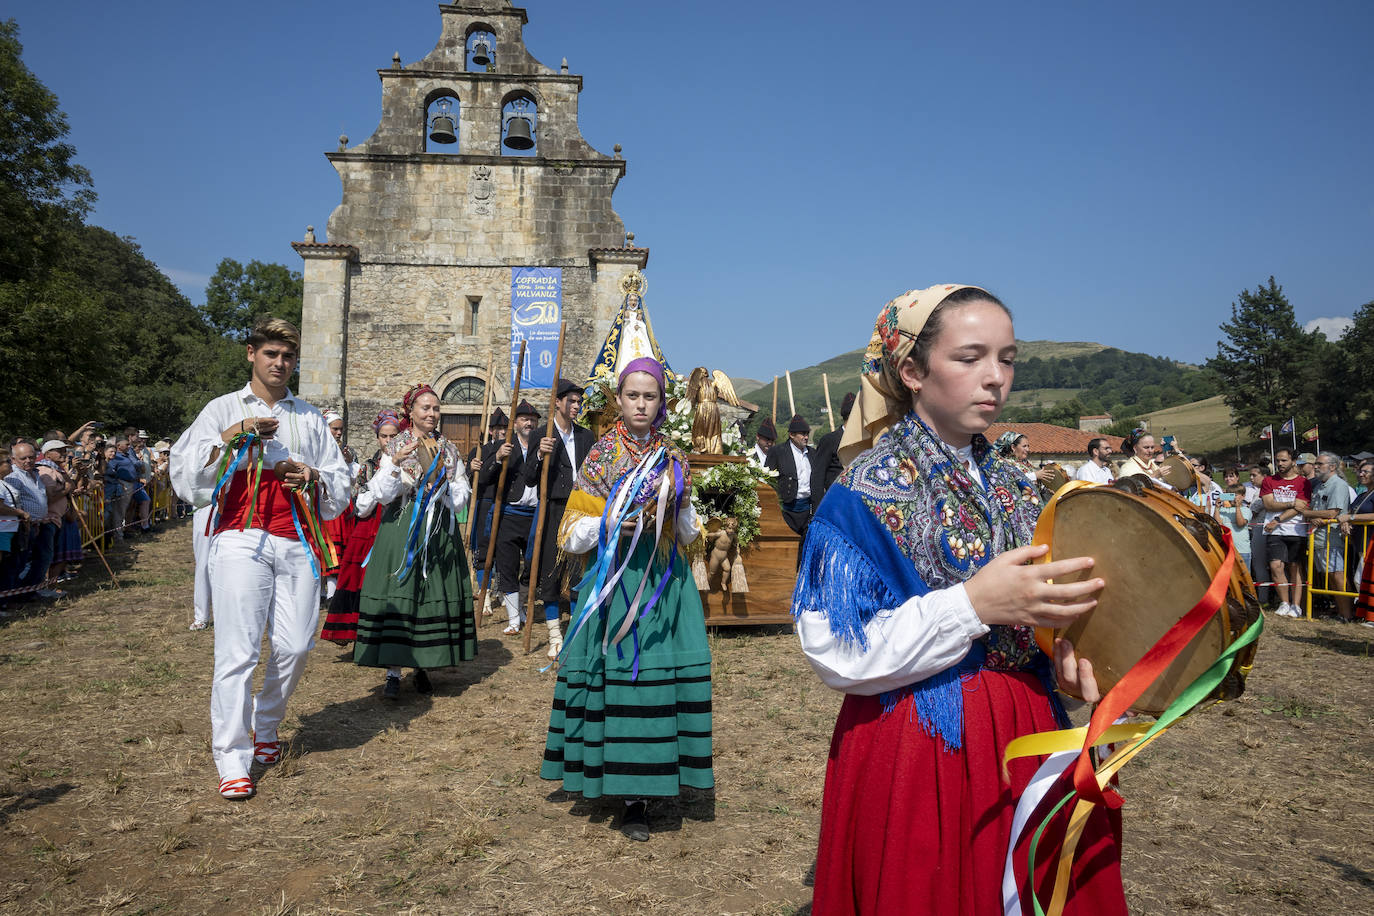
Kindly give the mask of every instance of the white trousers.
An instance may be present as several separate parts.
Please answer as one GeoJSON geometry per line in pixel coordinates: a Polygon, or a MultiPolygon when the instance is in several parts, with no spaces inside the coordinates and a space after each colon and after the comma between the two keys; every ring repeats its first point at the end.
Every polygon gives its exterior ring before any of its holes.
{"type": "Polygon", "coordinates": [[[259,530],[221,532],[210,539],[209,566],[215,622],[215,661],[211,700],[212,751],[221,780],[247,776],[252,760],[254,731],[259,741],[275,741],[286,703],[302,675],[319,621],[319,584],[313,574],[306,548],[297,540],[273,536],[259,530]],[[254,699],[252,683],[264,632],[269,632],[271,649],[260,690],[254,699]]]}
{"type": "Polygon", "coordinates": [[[192,516],[193,538],[193,549],[195,565],[194,594],[194,620],[198,623],[208,623],[211,618],[212,603],[209,570],[209,537],[205,532],[212,510],[211,505],[196,510],[192,516]]]}

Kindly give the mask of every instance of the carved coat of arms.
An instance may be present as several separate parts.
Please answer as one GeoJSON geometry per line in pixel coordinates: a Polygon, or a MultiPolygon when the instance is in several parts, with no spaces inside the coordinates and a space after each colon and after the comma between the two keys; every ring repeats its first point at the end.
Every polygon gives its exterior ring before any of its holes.
{"type": "Polygon", "coordinates": [[[492,204],[491,200],[494,189],[491,174],[491,169],[485,166],[478,166],[473,172],[470,178],[469,189],[473,204],[472,211],[478,215],[490,215],[492,211],[492,204]]]}

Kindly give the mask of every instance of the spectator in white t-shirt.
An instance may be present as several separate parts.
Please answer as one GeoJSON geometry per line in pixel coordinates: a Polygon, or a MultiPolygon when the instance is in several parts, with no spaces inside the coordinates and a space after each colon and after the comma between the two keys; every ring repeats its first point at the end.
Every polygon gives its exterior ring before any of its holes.
{"type": "Polygon", "coordinates": [[[1084,462],[1077,470],[1074,479],[1103,484],[1111,484],[1115,478],[1115,471],[1109,460],[1113,450],[1110,442],[1104,438],[1099,437],[1091,440],[1087,448],[1088,461],[1084,462]]]}

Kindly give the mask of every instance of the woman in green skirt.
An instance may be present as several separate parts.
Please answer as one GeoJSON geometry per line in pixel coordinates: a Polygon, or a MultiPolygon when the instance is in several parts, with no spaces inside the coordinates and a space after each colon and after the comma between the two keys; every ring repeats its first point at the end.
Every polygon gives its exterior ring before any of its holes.
{"type": "Polygon", "coordinates": [[[647,799],[679,796],[682,787],[713,788],[710,655],[701,601],[682,549],[701,533],[691,501],[691,473],[684,454],[657,431],[666,416],[663,368],[653,358],[630,361],[620,376],[617,396],[622,418],[587,454],[558,533],[565,553],[587,555],[587,566],[568,637],[562,650],[541,775],[584,797],[619,796],[626,802],[621,831],[634,840],[649,840],[647,799]]]}
{"type": "Polygon", "coordinates": [[[383,698],[398,699],[403,666],[415,669],[414,687],[422,694],[433,690],[425,669],[453,666],[476,656],[476,632],[471,612],[472,593],[467,561],[455,515],[468,501],[470,489],[465,468],[455,446],[437,433],[440,414],[439,398],[427,384],[409,390],[403,400],[403,430],[391,440],[376,472],[367,485],[367,496],[386,508],[366,569],[359,600],[359,617],[354,657],[358,665],[387,668],[383,698]]]}

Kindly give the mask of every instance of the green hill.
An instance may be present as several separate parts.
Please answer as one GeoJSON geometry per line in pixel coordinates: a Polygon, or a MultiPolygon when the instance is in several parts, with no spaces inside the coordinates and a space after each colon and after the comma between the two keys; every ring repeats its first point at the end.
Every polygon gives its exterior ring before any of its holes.
{"type": "MultiPolygon", "coordinates": [[[[1237,434],[1230,421],[1230,410],[1222,401],[1222,395],[1160,410],[1143,415],[1149,422],[1150,429],[1156,436],[1175,435],[1185,453],[1235,457],[1237,434]]],[[[1268,450],[1260,443],[1241,441],[1243,451],[1258,453],[1268,450]]]]}
{"type": "MultiPolygon", "coordinates": [[[[1019,341],[1015,384],[1002,418],[1014,422],[1041,421],[1076,427],[1078,415],[1109,413],[1121,420],[1211,397],[1218,390],[1212,374],[1165,358],[1124,351],[1091,342],[1019,341]]],[[[812,424],[814,436],[828,431],[822,377],[826,377],[837,424],[841,400],[846,392],[856,390],[863,350],[852,350],[815,365],[790,372],[796,409],[812,424]]],[[[742,398],[760,405],[762,417],[772,413],[773,385],[769,382],[753,389],[736,388],[742,398]]],[[[777,419],[784,422],[791,414],[785,377],[777,381],[777,419]]]]}

